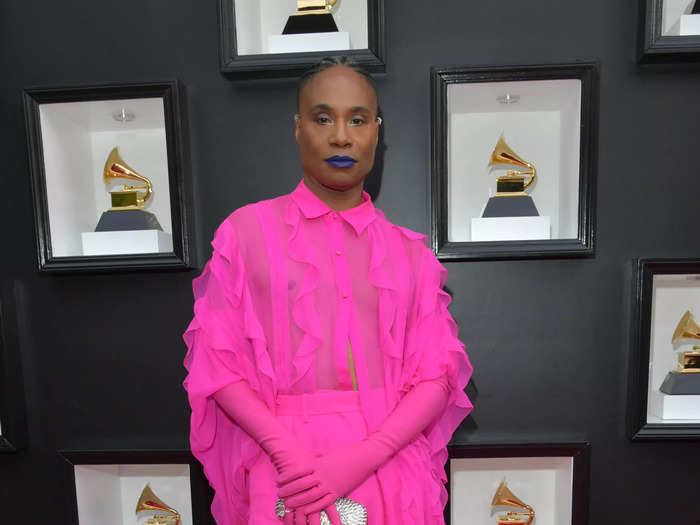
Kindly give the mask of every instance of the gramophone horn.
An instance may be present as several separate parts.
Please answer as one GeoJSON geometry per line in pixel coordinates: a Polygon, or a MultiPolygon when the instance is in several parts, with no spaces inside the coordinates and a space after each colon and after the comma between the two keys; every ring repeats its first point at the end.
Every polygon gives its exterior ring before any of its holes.
{"type": "MultiPolygon", "coordinates": [[[[170,507],[164,502],[156,496],[150,487],[150,484],[146,484],[137,503],[136,510],[136,514],[137,514],[143,511],[152,511],[163,512],[170,515],[165,517],[168,523],[172,523],[174,525],[178,525],[180,516],[176,510],[170,507]]],[[[155,516],[152,521],[150,520],[146,523],[162,523],[164,517],[160,516],[155,516]]]]}
{"type": "Polygon", "coordinates": [[[672,337],[672,343],[676,343],[678,340],[685,339],[696,339],[700,340],[700,327],[694,320],[689,309],[682,317],[675,330],[672,337]]]}
{"type": "Polygon", "coordinates": [[[127,192],[133,192],[133,190],[145,190],[145,192],[137,193],[136,201],[138,207],[142,207],[145,203],[152,195],[152,185],[149,179],[139,173],[124,162],[120,155],[118,147],[114,147],[111,151],[105,163],[103,171],[103,179],[106,184],[114,179],[122,179],[137,180],[144,183],[143,185],[125,185],[124,188],[127,192]]]}
{"type": "Polygon", "coordinates": [[[491,155],[490,161],[488,165],[492,166],[496,164],[508,164],[525,168],[525,170],[508,170],[507,176],[521,175],[519,176],[530,175],[529,181],[524,184],[524,188],[530,187],[536,176],[536,170],[534,165],[524,160],[511,149],[505,141],[503,135],[501,135],[491,155]]]}
{"type": "Polygon", "coordinates": [[[504,479],[500,483],[498,488],[492,499],[491,506],[503,505],[508,506],[513,506],[521,508],[529,508],[529,506],[522,501],[508,488],[504,479]]]}
{"type": "Polygon", "coordinates": [[[534,519],[535,513],[532,507],[520,500],[507,486],[504,478],[499,485],[492,499],[491,506],[509,506],[523,509],[527,512],[508,512],[499,518],[499,523],[524,523],[530,525],[534,519]]]}

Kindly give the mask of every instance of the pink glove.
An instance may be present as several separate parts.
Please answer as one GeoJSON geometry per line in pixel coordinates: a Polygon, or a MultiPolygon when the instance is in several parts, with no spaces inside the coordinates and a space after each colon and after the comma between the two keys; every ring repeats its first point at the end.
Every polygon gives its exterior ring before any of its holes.
{"type": "MultiPolygon", "coordinates": [[[[256,441],[269,456],[279,475],[291,480],[302,478],[313,474],[313,464],[315,457],[293,437],[290,433],[275,417],[252,389],[247,381],[243,380],[228,385],[213,394],[213,398],[228,415],[256,441]]],[[[285,501],[285,507],[290,510],[283,518],[284,525],[306,523],[307,517],[285,501]]],[[[334,504],[325,509],[332,525],[342,525],[340,518],[334,504]]],[[[310,525],[320,525],[320,514],[317,512],[309,517],[310,525]]]]}
{"type": "Polygon", "coordinates": [[[279,475],[284,475],[286,479],[295,479],[313,474],[313,466],[314,456],[293,437],[289,431],[279,422],[245,380],[230,384],[214,393],[213,397],[223,410],[244,430],[252,437],[269,456],[279,475]]]}
{"type": "Polygon", "coordinates": [[[314,462],[314,472],[303,477],[281,474],[278,478],[279,496],[284,498],[286,505],[300,510],[305,514],[311,514],[328,507],[339,497],[346,496],[364,481],[386,461],[411,441],[432,422],[443,411],[449,395],[449,386],[445,377],[419,383],[404,397],[376,431],[361,441],[340,447],[316,458],[314,462]]]}

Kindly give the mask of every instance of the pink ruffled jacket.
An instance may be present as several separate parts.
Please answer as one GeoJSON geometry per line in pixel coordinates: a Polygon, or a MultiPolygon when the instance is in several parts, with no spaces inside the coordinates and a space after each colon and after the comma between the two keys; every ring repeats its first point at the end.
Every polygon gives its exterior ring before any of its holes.
{"type": "Polygon", "coordinates": [[[363,204],[343,212],[334,212],[301,182],[291,194],[246,206],[232,213],[219,227],[213,239],[213,254],[200,277],[193,281],[195,315],[184,336],[188,351],[184,362],[189,374],[184,382],[191,406],[191,446],[216,493],[211,510],[220,525],[248,524],[247,470],[264,451],[218,408],[211,394],[231,383],[244,378],[274,412],[276,394],[297,394],[352,388],[347,356],[349,340],[353,351],[362,408],[370,432],[380,424],[407,391],[420,381],[446,376],[451,388],[446,409],[423,433],[376,472],[383,490],[396,495],[388,504],[397,523],[414,523],[417,511],[440,522],[446,498],[444,465],[447,459],[446,446],[454,430],[473,407],[463,391],[473,371],[462,343],[457,339],[457,327],[448,311],[450,296],[442,290],[447,273],[426,246],[424,236],[390,223],[363,192],[363,204]],[[431,471],[421,474],[422,486],[402,486],[421,462],[431,471]]]}

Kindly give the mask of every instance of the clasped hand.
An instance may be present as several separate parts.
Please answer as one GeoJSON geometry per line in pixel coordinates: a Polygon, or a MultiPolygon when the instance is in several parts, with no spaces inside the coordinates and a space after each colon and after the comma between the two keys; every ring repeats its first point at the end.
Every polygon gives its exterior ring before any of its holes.
{"type": "MultiPolygon", "coordinates": [[[[361,460],[362,442],[334,449],[324,454],[311,455],[310,464],[280,473],[277,479],[278,496],[284,499],[285,506],[292,511],[285,515],[285,525],[306,523],[307,516],[309,525],[320,525],[320,511],[325,511],[332,525],[343,525],[334,503],[338,498],[346,496],[366,479],[374,470],[373,466],[361,460]]],[[[308,458],[307,454],[301,453],[308,458]]]]}

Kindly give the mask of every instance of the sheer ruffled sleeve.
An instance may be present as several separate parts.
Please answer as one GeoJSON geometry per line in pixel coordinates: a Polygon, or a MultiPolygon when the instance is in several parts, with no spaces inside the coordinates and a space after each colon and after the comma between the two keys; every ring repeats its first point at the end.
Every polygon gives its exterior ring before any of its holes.
{"type": "Polygon", "coordinates": [[[245,270],[233,224],[230,217],[218,229],[212,242],[213,254],[201,275],[193,281],[194,302],[194,317],[183,337],[188,348],[184,363],[188,373],[184,383],[192,410],[190,436],[192,452],[204,466],[205,473],[216,493],[212,506],[212,511],[218,523],[237,524],[248,523],[248,496],[245,486],[245,468],[254,462],[261,450],[256,442],[223,413],[211,396],[218,390],[233,382],[245,379],[268,406],[274,406],[274,374],[266,348],[265,337],[252,305],[245,270]]]}
{"type": "MultiPolygon", "coordinates": [[[[423,248],[414,304],[407,327],[407,339],[403,365],[401,391],[407,391],[419,382],[444,377],[451,388],[445,409],[423,433],[429,444],[432,473],[445,484],[446,480],[444,466],[447,460],[446,447],[454,431],[473,408],[464,390],[471,376],[472,368],[463,344],[457,337],[457,325],[447,310],[452,298],[443,289],[447,276],[447,271],[427,248],[423,248]]],[[[440,496],[441,509],[446,504],[447,493],[443,485],[440,496]]]]}

